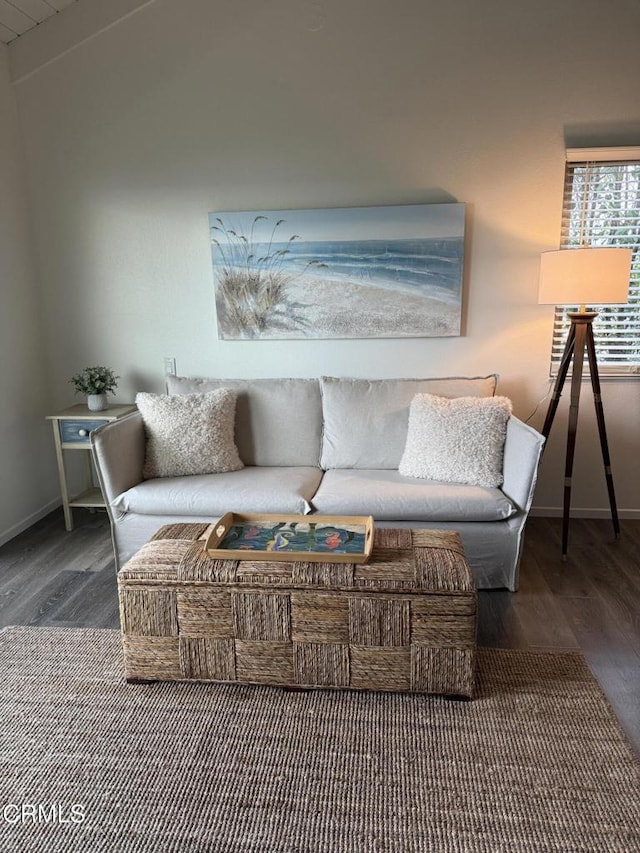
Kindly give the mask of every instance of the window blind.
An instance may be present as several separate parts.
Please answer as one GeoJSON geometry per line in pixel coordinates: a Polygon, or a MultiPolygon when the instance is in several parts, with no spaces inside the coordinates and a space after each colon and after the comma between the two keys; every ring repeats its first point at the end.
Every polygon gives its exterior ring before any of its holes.
{"type": "MultiPolygon", "coordinates": [[[[589,306],[600,312],[593,327],[599,371],[603,374],[640,376],[640,149],[574,149],[567,151],[560,246],[569,248],[587,245],[596,247],[613,246],[633,249],[628,305],[589,306]]],[[[557,306],[555,311],[551,365],[552,373],[557,372],[570,324],[566,316],[566,310],[577,310],[578,306],[557,306]]]]}

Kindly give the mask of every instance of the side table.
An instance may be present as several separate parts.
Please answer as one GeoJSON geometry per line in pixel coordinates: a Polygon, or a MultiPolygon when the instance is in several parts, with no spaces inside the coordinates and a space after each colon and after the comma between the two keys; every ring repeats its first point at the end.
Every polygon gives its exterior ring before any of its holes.
{"type": "Polygon", "coordinates": [[[105,502],[99,487],[94,485],[91,458],[90,432],[108,422],[122,418],[137,410],[134,404],[111,405],[108,409],[98,412],[90,411],[86,405],[78,404],[63,410],[57,414],[46,416],[52,423],[66,530],[70,532],[73,528],[72,507],[105,507],[105,502]],[[86,489],[79,495],[70,497],[65,466],[65,454],[67,450],[84,451],[86,458],[86,489]]]}

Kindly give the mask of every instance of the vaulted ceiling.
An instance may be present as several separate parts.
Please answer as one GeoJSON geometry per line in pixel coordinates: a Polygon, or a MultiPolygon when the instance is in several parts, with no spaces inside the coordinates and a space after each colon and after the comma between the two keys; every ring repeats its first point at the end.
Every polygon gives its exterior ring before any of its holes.
{"type": "Polygon", "coordinates": [[[77,2],[77,0],[0,0],[0,42],[7,44],[56,14],[63,9],[77,2]]]}
{"type": "MultiPolygon", "coordinates": [[[[0,0],[0,46],[4,41],[7,50],[10,80],[16,84],[51,62],[132,15],[153,4],[157,0],[0,0]]],[[[181,0],[175,0],[176,4],[180,4],[181,0]]]]}

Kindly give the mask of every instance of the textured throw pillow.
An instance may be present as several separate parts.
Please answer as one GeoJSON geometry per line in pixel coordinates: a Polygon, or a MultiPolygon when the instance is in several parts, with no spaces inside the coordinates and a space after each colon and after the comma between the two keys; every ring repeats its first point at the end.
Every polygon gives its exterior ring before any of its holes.
{"type": "Polygon", "coordinates": [[[159,395],[148,393],[139,393],[136,397],[136,403],[143,419],[146,437],[146,448],[143,475],[146,479],[164,477],[229,472],[243,468],[234,440],[235,394],[228,389],[220,389],[209,393],[180,396],[159,395]]]}
{"type": "Polygon", "coordinates": [[[502,469],[506,427],[512,409],[510,400],[505,397],[465,397],[450,399],[425,393],[414,396],[410,408],[408,430],[405,448],[398,470],[404,476],[491,487],[500,486],[503,481],[502,469]]]}

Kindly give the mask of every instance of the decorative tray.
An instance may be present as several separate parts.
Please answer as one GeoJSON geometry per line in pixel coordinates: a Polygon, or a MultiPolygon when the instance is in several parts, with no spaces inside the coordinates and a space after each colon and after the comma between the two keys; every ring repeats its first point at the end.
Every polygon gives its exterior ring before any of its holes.
{"type": "Polygon", "coordinates": [[[260,561],[363,563],[369,559],[373,543],[373,518],[369,516],[251,514],[228,512],[214,525],[205,543],[205,548],[209,556],[219,559],[232,559],[260,561]]]}

